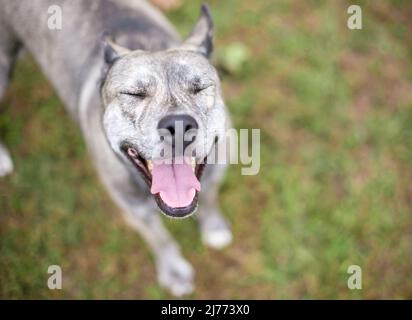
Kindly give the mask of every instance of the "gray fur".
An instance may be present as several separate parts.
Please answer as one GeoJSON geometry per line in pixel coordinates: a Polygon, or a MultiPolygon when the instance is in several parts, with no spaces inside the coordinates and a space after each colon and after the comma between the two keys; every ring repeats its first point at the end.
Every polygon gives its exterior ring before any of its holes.
{"type": "MultiPolygon", "coordinates": [[[[147,187],[129,161],[120,150],[120,143],[125,140],[132,141],[147,160],[160,148],[156,127],[162,116],[172,113],[185,113],[195,118],[200,128],[195,142],[201,146],[198,159],[205,157],[212,146],[216,136],[224,140],[224,133],[230,124],[221,94],[220,82],[216,71],[207,59],[212,51],[212,22],[206,7],[202,7],[202,14],[188,39],[182,42],[174,29],[161,13],[145,2],[135,0],[101,1],[51,0],[0,0],[0,99],[5,90],[19,49],[22,45],[31,53],[53,86],[73,118],[80,126],[92,158],[101,179],[114,200],[121,209],[130,225],[142,234],[155,254],[159,283],[176,295],[188,294],[193,288],[193,268],[182,256],[178,246],[162,225],[158,209],[147,187]],[[63,12],[63,30],[49,30],[47,26],[47,8],[51,5],[60,5],[63,12]],[[104,60],[101,38],[106,30],[117,43],[105,42],[103,48],[114,50],[104,60]],[[148,98],[140,99],[123,93],[132,90],[145,90],[148,98]],[[206,89],[194,94],[191,88],[195,85],[200,85],[206,89]]],[[[217,248],[229,243],[231,239],[230,231],[217,206],[218,184],[224,172],[224,165],[206,166],[202,184],[198,214],[204,242],[217,248]]],[[[0,143],[0,175],[9,173],[12,169],[11,158],[6,148],[0,143]]]]}

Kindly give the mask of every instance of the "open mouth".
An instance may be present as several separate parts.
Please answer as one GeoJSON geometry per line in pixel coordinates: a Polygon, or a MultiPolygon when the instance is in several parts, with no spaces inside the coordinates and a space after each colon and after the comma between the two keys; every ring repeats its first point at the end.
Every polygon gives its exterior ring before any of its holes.
{"type": "Polygon", "coordinates": [[[141,156],[135,147],[127,144],[123,144],[122,149],[146,182],[152,193],[158,206],[164,214],[172,217],[181,218],[185,217],[193,213],[197,209],[198,203],[198,194],[200,191],[200,181],[206,162],[206,158],[202,161],[196,162],[195,157],[175,158],[168,161],[155,161],[146,159],[141,156]]]}

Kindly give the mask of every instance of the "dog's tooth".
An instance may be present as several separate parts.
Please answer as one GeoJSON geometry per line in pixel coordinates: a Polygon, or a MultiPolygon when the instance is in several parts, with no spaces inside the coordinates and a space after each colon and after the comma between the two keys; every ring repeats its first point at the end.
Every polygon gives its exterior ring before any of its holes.
{"type": "Polygon", "coordinates": [[[195,171],[196,163],[196,158],[195,157],[191,157],[191,164],[193,172],[195,171]]]}
{"type": "Polygon", "coordinates": [[[153,168],[153,162],[151,160],[147,160],[147,166],[150,172],[152,172],[153,168]]]}

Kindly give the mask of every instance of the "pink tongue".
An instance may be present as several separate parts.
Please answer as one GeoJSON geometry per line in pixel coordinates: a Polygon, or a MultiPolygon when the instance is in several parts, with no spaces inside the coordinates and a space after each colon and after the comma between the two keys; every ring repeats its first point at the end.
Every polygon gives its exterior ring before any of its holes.
{"type": "Polygon", "coordinates": [[[200,184],[193,171],[191,165],[186,163],[186,161],[181,161],[181,163],[168,164],[160,163],[153,163],[152,178],[151,193],[155,194],[159,193],[162,200],[171,208],[185,207],[191,204],[195,195],[196,191],[200,191],[200,184]]]}

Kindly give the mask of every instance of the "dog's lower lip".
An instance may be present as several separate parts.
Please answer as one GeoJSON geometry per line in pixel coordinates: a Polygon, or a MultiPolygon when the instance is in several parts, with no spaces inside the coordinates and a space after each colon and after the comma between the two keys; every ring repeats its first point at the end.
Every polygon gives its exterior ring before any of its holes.
{"type": "Polygon", "coordinates": [[[194,213],[197,208],[198,204],[198,193],[197,190],[194,198],[191,204],[185,207],[182,207],[172,208],[168,206],[164,202],[161,198],[159,194],[155,194],[154,196],[156,202],[158,206],[165,215],[175,218],[183,218],[188,216],[194,213]]]}

